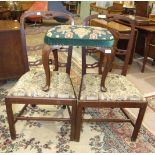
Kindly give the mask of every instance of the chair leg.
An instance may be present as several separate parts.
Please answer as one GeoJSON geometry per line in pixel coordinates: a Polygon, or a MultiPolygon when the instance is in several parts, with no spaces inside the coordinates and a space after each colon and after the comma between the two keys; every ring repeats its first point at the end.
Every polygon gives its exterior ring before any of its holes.
{"type": "Polygon", "coordinates": [[[58,71],[58,66],[59,68],[58,61],[58,51],[56,50],[51,51],[53,52],[54,60],[54,64],[55,66],[54,71],[58,71]]]}
{"type": "Polygon", "coordinates": [[[145,106],[141,108],[140,107],[137,119],[135,125],[134,130],[132,134],[131,141],[136,141],[138,135],[142,122],[145,112],[147,106],[145,106]]]}
{"type": "Polygon", "coordinates": [[[11,138],[12,140],[16,139],[16,133],[15,128],[14,117],[12,108],[12,104],[8,102],[6,102],[6,108],[8,120],[10,133],[11,134],[11,138]]]}
{"type": "Polygon", "coordinates": [[[80,134],[82,123],[82,114],[83,106],[82,108],[79,104],[78,106],[77,112],[76,125],[76,134],[75,139],[78,143],[80,139],[80,134]]]}
{"type": "Polygon", "coordinates": [[[75,136],[76,126],[75,128],[76,124],[76,115],[77,107],[76,103],[73,103],[72,109],[71,122],[71,129],[70,140],[73,141],[75,140],[75,136]]]}
{"type": "Polygon", "coordinates": [[[71,64],[72,57],[72,53],[73,47],[71,46],[69,46],[68,51],[67,65],[66,69],[66,73],[70,74],[71,64]]]}
{"type": "Polygon", "coordinates": [[[30,105],[34,108],[36,107],[36,104],[34,104],[30,105]]]}
{"type": "Polygon", "coordinates": [[[102,69],[103,65],[104,55],[101,51],[100,53],[100,57],[99,64],[99,74],[102,74],[102,69]]]}
{"type": "Polygon", "coordinates": [[[82,47],[82,75],[86,74],[86,48],[84,47],[82,47]]]}
{"type": "Polygon", "coordinates": [[[66,105],[64,105],[60,108],[65,109],[66,109],[66,105]]]}

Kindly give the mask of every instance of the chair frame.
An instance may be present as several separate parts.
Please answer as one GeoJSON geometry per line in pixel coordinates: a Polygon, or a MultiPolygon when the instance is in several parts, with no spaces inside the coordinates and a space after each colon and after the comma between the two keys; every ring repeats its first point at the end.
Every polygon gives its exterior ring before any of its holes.
{"type": "MultiPolygon", "coordinates": [[[[48,47],[45,45],[44,44],[43,51],[46,50],[48,51],[48,55],[45,56],[49,56],[52,51],[54,57],[54,61],[53,62],[50,58],[48,63],[46,60],[42,59],[44,62],[45,60],[46,66],[45,64],[44,69],[49,68],[49,64],[54,64],[55,68],[54,67],[54,71],[58,71],[59,67],[64,67],[66,66],[66,72],[70,75],[71,59],[72,55],[72,51],[73,47],[71,46],[67,47],[69,48],[64,48],[60,46],[59,47],[57,46],[50,46],[48,47]],[[68,60],[67,67],[66,64],[61,63],[58,62],[58,49],[60,53],[61,52],[68,52],[68,58],[67,62],[68,60]]],[[[74,25],[74,19],[70,14],[62,13],[64,12],[50,11],[26,11],[21,17],[20,19],[21,27],[24,31],[25,23],[25,19],[28,17],[35,16],[42,17],[44,19],[49,19],[47,20],[54,19],[56,17],[63,17],[67,19],[68,19],[68,20],[70,24],[70,25],[74,25]]],[[[43,89],[44,91],[48,91],[49,88],[45,86],[43,89]]],[[[50,78],[49,74],[48,76],[47,74],[46,77],[50,78]]],[[[41,53],[43,53],[42,55],[45,53],[43,52],[41,53]]],[[[43,56],[41,57],[43,58],[43,56]]]]}
{"type": "MultiPolygon", "coordinates": [[[[89,100],[80,100],[82,85],[83,79],[83,77],[81,81],[80,92],[78,98],[78,107],[77,111],[76,128],[76,141],[79,141],[80,139],[80,131],[82,126],[82,122],[117,122],[115,123],[123,122],[127,122],[131,123],[134,128],[131,138],[131,141],[135,141],[138,135],[142,122],[145,112],[147,105],[147,101],[109,101],[89,100]],[[120,108],[126,117],[126,119],[109,119],[103,118],[93,119],[87,119],[83,118],[84,112],[86,108],[120,108]],[[135,123],[132,118],[129,116],[124,108],[137,108],[140,110],[139,111],[137,118],[135,123]]],[[[130,40],[128,44],[127,55],[125,59],[125,67],[123,67],[122,72],[123,75],[126,75],[127,70],[127,66],[129,61],[131,50],[131,46],[133,42],[133,40],[130,40]]],[[[114,19],[115,20],[121,19],[126,20],[126,19],[127,17],[122,16],[124,15],[113,15],[107,14],[106,17],[110,19],[110,21],[114,19]]],[[[86,73],[86,55],[84,51],[82,56],[83,60],[82,62],[84,67],[83,70],[83,75],[87,74],[86,73]]],[[[93,15],[87,17],[84,22],[84,25],[87,25],[91,19],[97,18],[99,16],[97,15],[93,15]]],[[[119,38],[128,38],[130,37],[126,34],[120,34],[117,32],[119,38]]],[[[99,64],[99,74],[101,74],[101,64],[103,60],[103,56],[101,54],[101,58],[99,64]]],[[[117,48],[117,45],[118,37],[113,47],[114,52],[112,52],[112,53],[116,53],[115,52],[117,48]]],[[[112,33],[115,37],[114,30],[108,28],[112,33]]],[[[114,54],[112,60],[113,60],[114,57],[116,55],[114,54]]],[[[133,34],[134,31],[135,30],[131,30],[133,34]]],[[[129,19],[128,19],[127,20],[131,20],[129,19]]],[[[85,50],[84,48],[83,51],[85,50]]]]}
{"type": "MultiPolygon", "coordinates": [[[[31,120],[54,121],[69,121],[71,124],[71,129],[70,140],[73,141],[74,141],[75,137],[75,129],[76,117],[77,105],[77,101],[75,91],[74,92],[75,98],[67,99],[56,98],[40,97],[29,97],[11,96],[7,96],[5,99],[6,108],[8,119],[10,133],[13,140],[16,139],[16,135],[15,124],[17,121],[18,120],[31,120]],[[42,117],[26,117],[22,116],[23,113],[26,108],[29,104],[33,106],[38,105],[58,105],[67,106],[70,118],[60,118],[42,117]],[[21,104],[25,105],[23,107],[17,116],[14,116],[12,106],[15,104],[21,104]]],[[[38,12],[27,12],[21,16],[21,22],[20,20],[23,37],[23,41],[26,43],[25,37],[25,33],[24,26],[25,18],[31,15],[33,16],[38,14],[38,12]]],[[[66,73],[70,74],[70,68],[71,70],[70,64],[71,66],[71,60],[72,54],[69,54],[68,56],[66,68],[66,73]]],[[[62,13],[50,11],[46,12],[40,12],[39,15],[45,16],[47,14],[54,15],[54,17],[57,16],[62,15],[62,13]]],[[[74,23],[73,18],[70,19],[72,24],[74,23]]],[[[70,80],[74,91],[74,88],[71,79],[70,80]]],[[[56,66],[57,67],[56,70],[58,70],[58,67],[56,66]]],[[[71,17],[69,16],[67,15],[67,17],[71,17]]]]}

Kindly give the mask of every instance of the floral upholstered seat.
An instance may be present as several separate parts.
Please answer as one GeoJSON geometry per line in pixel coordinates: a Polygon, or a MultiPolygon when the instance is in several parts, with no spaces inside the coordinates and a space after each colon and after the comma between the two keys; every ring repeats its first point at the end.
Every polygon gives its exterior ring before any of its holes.
{"type": "Polygon", "coordinates": [[[12,96],[31,97],[36,97],[61,98],[75,98],[74,92],[72,87],[70,79],[68,74],[63,72],[54,71],[50,74],[52,74],[51,79],[51,83],[50,88],[48,92],[44,92],[42,89],[45,83],[45,74],[43,69],[34,69],[24,74],[18,81],[13,88],[9,91],[8,96],[12,96]]]}
{"type": "Polygon", "coordinates": [[[85,74],[83,78],[82,88],[80,100],[96,100],[115,101],[145,101],[145,99],[138,89],[125,77],[121,75],[115,74],[108,74],[105,83],[107,90],[106,92],[101,92],[100,86],[101,82],[101,75],[95,74],[85,74]]]}
{"type": "Polygon", "coordinates": [[[67,25],[60,25],[52,28],[46,33],[44,40],[45,43],[49,45],[61,45],[80,46],[91,46],[100,47],[111,48],[113,44],[114,40],[114,38],[110,31],[104,28],[89,26],[73,25],[75,26],[67,25]]]}

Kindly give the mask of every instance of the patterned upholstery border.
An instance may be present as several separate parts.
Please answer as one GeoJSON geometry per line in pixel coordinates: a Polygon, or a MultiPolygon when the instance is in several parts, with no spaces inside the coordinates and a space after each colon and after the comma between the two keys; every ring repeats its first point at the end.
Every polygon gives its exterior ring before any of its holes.
{"type": "Polygon", "coordinates": [[[83,46],[92,46],[110,48],[113,46],[114,38],[112,34],[107,29],[98,27],[89,26],[73,25],[75,26],[67,25],[59,25],[61,26],[56,26],[50,29],[46,34],[44,40],[45,43],[49,45],[64,45],[83,46]]]}
{"type": "Polygon", "coordinates": [[[45,74],[43,69],[32,69],[32,70],[24,74],[18,81],[13,88],[9,91],[8,96],[19,96],[23,97],[27,96],[32,97],[41,97],[60,98],[75,98],[74,92],[71,83],[70,78],[68,74],[63,72],[57,72],[55,71],[50,74],[52,74],[51,81],[50,90],[47,92],[42,91],[41,87],[42,88],[44,86],[45,82],[45,74]]]}
{"type": "Polygon", "coordinates": [[[80,100],[97,100],[114,101],[122,101],[126,100],[131,101],[137,101],[137,100],[141,101],[145,101],[145,99],[138,89],[129,81],[128,81],[126,77],[121,75],[115,74],[111,74],[109,73],[106,79],[106,83],[105,83],[107,90],[107,92],[102,92],[100,91],[101,75],[95,74],[87,74],[83,77],[83,81],[81,95],[80,100]]]}

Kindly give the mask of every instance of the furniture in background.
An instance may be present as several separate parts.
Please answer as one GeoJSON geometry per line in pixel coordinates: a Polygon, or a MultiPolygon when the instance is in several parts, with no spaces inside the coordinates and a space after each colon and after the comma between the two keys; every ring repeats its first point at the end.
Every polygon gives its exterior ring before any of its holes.
{"type": "Polygon", "coordinates": [[[27,10],[33,5],[34,1],[4,1],[2,2],[1,0],[0,5],[1,5],[5,8],[7,8],[11,10],[21,10],[21,9],[26,11],[27,10]]]}
{"type": "Polygon", "coordinates": [[[22,14],[25,10],[21,10],[23,9],[19,10],[10,10],[11,15],[11,19],[14,20],[18,20],[19,21],[22,14]]]}
{"type": "Polygon", "coordinates": [[[79,10],[78,6],[79,8],[80,1],[65,1],[64,4],[67,10],[72,13],[74,14],[78,14],[79,15],[80,14],[79,10]]]}
{"type": "Polygon", "coordinates": [[[9,10],[6,8],[0,7],[0,20],[5,20],[5,19],[9,20],[10,18],[10,10],[9,10]]]}
{"type": "Polygon", "coordinates": [[[149,16],[149,21],[151,21],[155,22],[155,13],[151,14],[149,16]]]}
{"type": "Polygon", "coordinates": [[[124,1],[123,4],[124,2],[123,6],[124,10],[123,9],[123,14],[133,14],[134,15],[136,10],[134,1],[124,1]]]}
{"type": "MultiPolygon", "coordinates": [[[[55,11],[65,13],[69,15],[74,16],[72,13],[67,10],[66,9],[61,1],[40,1],[38,2],[34,2],[30,8],[29,7],[28,11],[55,11]]],[[[42,21],[42,20],[41,16],[32,16],[28,18],[28,20],[34,22],[35,26],[37,23],[41,23],[42,21]]],[[[61,23],[62,23],[65,22],[63,23],[67,22],[66,18],[59,16],[60,17],[55,17],[55,20],[61,23]]]]}
{"type": "MultiPolygon", "coordinates": [[[[127,26],[117,22],[117,21],[108,22],[102,19],[93,19],[90,21],[90,25],[93,26],[101,27],[106,28],[108,27],[116,30],[122,33],[128,32],[132,30],[131,29],[130,26],[127,26]]],[[[137,31],[135,28],[135,32],[134,39],[135,41],[133,42],[131,55],[130,56],[129,64],[132,64],[133,58],[133,54],[134,56],[135,51],[137,36],[137,31]]],[[[119,41],[118,42],[118,47],[121,48],[125,48],[123,47],[127,44],[126,41],[121,40],[119,41]]],[[[94,54],[98,56],[96,57],[99,57],[98,53],[94,54]]]]}
{"type": "Polygon", "coordinates": [[[150,57],[151,57],[155,60],[154,48],[155,44],[154,42],[153,44],[153,41],[155,37],[155,23],[154,25],[138,26],[137,25],[137,29],[139,29],[145,36],[144,52],[144,56],[143,63],[142,67],[141,72],[144,72],[146,63],[147,62],[147,58],[150,57]],[[151,49],[152,47],[152,51],[151,53],[151,49]]]}
{"type": "MultiPolygon", "coordinates": [[[[42,11],[47,11],[48,7],[47,4],[48,6],[48,2],[46,1],[40,1],[38,2],[34,2],[30,8],[27,10],[31,12],[34,11],[39,11],[37,12],[42,11]]],[[[34,26],[35,26],[39,23],[42,23],[42,17],[37,15],[38,16],[28,16],[27,19],[28,21],[33,22],[34,22],[34,26]]]]}
{"type": "Polygon", "coordinates": [[[137,16],[148,17],[149,13],[149,1],[135,1],[136,12],[135,15],[137,16]]]}
{"type": "Polygon", "coordinates": [[[13,20],[18,20],[19,22],[21,14],[26,10],[23,10],[23,9],[19,2],[15,1],[6,1],[5,3],[7,4],[5,4],[7,8],[10,12],[10,18],[13,20]]]}
{"type": "MultiPolygon", "coordinates": [[[[138,34],[137,41],[135,49],[135,52],[143,56],[144,56],[143,64],[142,67],[141,72],[144,72],[145,65],[147,60],[147,56],[148,57],[154,58],[152,59],[155,60],[154,47],[154,42],[153,44],[154,39],[155,27],[155,22],[151,19],[144,17],[138,16],[126,15],[126,17],[127,17],[134,21],[136,29],[138,30],[138,34]]],[[[124,20],[119,20],[118,22],[126,25],[130,25],[129,23],[122,21],[124,20]]]]}
{"type": "MultiPolygon", "coordinates": [[[[73,13],[69,11],[66,9],[61,1],[49,1],[48,4],[48,11],[56,11],[60,12],[65,13],[73,17],[74,17],[73,13]]],[[[63,23],[67,22],[66,18],[63,17],[63,19],[60,15],[60,17],[56,17],[55,20],[59,22],[65,22],[63,23]]]]}
{"type": "MultiPolygon", "coordinates": [[[[19,120],[24,120],[57,121],[65,121],[70,122],[71,126],[70,140],[74,140],[75,136],[75,123],[76,117],[77,101],[72,83],[69,75],[71,66],[71,60],[72,56],[69,54],[67,58],[67,62],[65,66],[64,67],[66,68],[66,72],[55,71],[51,71],[51,76],[52,74],[51,80],[50,78],[51,84],[49,90],[50,91],[44,92],[46,91],[42,91],[42,88],[46,82],[45,74],[44,69],[39,67],[31,68],[31,70],[26,73],[19,79],[15,85],[9,92],[5,99],[7,114],[11,138],[14,139],[16,138],[15,123],[19,120]],[[34,106],[39,105],[49,105],[66,106],[69,114],[69,119],[66,115],[66,117],[62,117],[55,115],[47,117],[30,115],[32,116],[24,115],[23,113],[28,105],[34,106]],[[14,115],[12,107],[14,105],[20,105],[18,104],[24,105],[17,115],[14,115]]],[[[25,21],[28,16],[41,16],[46,19],[53,19],[53,17],[60,16],[67,18],[68,17],[70,21],[74,22],[72,17],[63,13],[55,12],[49,11],[51,12],[27,12],[22,15],[20,20],[21,24],[21,29],[22,33],[24,33],[25,21]]],[[[50,50],[51,49],[50,45],[48,50],[50,50]]]]}
{"type": "Polygon", "coordinates": [[[18,21],[4,20],[0,20],[0,80],[5,80],[14,78],[18,78],[28,71],[28,61],[26,48],[25,35],[21,29],[20,25],[18,21]]]}
{"type": "Polygon", "coordinates": [[[92,11],[96,12],[100,14],[108,14],[106,13],[113,14],[121,14],[123,10],[123,4],[117,3],[116,4],[114,1],[113,6],[106,8],[101,7],[97,6],[96,7],[96,3],[91,3],[90,6],[90,16],[92,13],[92,11]]]}
{"type": "MultiPolygon", "coordinates": [[[[136,47],[138,48],[136,50],[137,52],[142,51],[144,56],[143,63],[142,67],[141,72],[144,72],[146,63],[147,62],[147,58],[149,57],[153,59],[152,66],[154,63],[155,59],[155,55],[154,51],[155,47],[154,48],[155,44],[154,40],[155,38],[155,25],[154,16],[152,15],[150,15],[149,18],[144,18],[144,22],[143,19],[140,23],[140,24],[137,23],[136,27],[139,32],[137,33],[139,34],[138,39],[139,41],[136,47]]],[[[136,18],[135,20],[137,20],[136,18]]]]}
{"type": "MultiPolygon", "coordinates": [[[[84,73],[82,77],[81,83],[78,100],[77,118],[76,129],[76,141],[80,141],[80,134],[82,126],[82,122],[86,121],[89,122],[116,122],[114,123],[123,122],[129,122],[133,125],[134,129],[131,138],[132,141],[135,141],[138,135],[139,131],[145,112],[147,105],[147,101],[140,92],[124,75],[129,61],[129,57],[131,53],[131,48],[133,40],[134,30],[134,26],[135,28],[134,22],[130,19],[124,16],[120,15],[107,15],[102,18],[110,22],[118,20],[123,20],[128,21],[131,25],[131,31],[128,33],[120,33],[116,30],[111,28],[112,27],[107,27],[115,37],[115,42],[113,46],[112,52],[113,56],[112,61],[115,57],[116,52],[126,53],[126,57],[125,59],[124,66],[121,71],[122,75],[112,73],[108,73],[105,81],[106,91],[103,91],[101,88],[102,77],[104,74],[102,66],[103,66],[104,58],[101,52],[99,66],[99,73],[86,73],[86,67],[84,69],[84,73]],[[99,110],[102,108],[113,108],[119,108],[125,115],[126,119],[123,117],[120,118],[113,113],[112,118],[108,119],[99,115],[92,118],[85,118],[84,115],[87,108],[87,114],[90,111],[95,113],[95,109],[99,110]],[[139,113],[135,121],[129,116],[125,109],[126,108],[139,108],[139,113]],[[120,39],[127,39],[128,41],[127,50],[119,50],[117,47],[117,41],[120,39]]],[[[90,20],[100,17],[97,15],[93,15],[86,18],[83,25],[88,25],[90,20]]],[[[85,64],[82,66],[86,66],[86,60],[86,54],[83,54],[83,58],[82,62],[85,64]]],[[[109,65],[110,70],[112,67],[112,65],[109,65]]]]}
{"type": "Polygon", "coordinates": [[[23,8],[22,9],[26,11],[32,6],[35,1],[18,1],[19,5],[23,8]]]}

